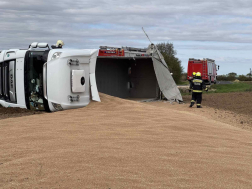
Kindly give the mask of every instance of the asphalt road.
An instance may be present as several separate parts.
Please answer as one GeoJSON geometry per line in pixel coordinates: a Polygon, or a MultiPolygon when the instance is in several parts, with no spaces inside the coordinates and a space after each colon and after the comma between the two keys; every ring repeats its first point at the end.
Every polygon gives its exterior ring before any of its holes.
{"type": "Polygon", "coordinates": [[[217,81],[216,85],[217,84],[232,84],[232,82],[230,81],[217,81]]]}
{"type": "MultiPolygon", "coordinates": [[[[228,81],[217,81],[216,84],[232,84],[234,82],[228,81]]],[[[188,85],[178,85],[178,87],[186,87],[190,85],[188,85]]]]}

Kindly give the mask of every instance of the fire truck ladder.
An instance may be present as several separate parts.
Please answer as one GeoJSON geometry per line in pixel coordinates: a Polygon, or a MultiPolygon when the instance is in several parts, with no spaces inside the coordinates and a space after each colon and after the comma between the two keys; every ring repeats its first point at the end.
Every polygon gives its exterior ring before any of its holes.
{"type": "MultiPolygon", "coordinates": [[[[203,65],[203,75],[202,75],[204,79],[206,75],[208,78],[208,73],[206,69],[206,64],[207,64],[204,60],[203,65]]],[[[211,80],[210,83],[211,85],[211,80]]]]}

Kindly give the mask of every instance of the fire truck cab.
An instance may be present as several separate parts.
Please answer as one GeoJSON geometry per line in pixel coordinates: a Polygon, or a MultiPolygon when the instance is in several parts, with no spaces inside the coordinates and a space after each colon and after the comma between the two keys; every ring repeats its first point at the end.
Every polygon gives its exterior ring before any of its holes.
{"type": "MultiPolygon", "coordinates": [[[[212,83],[216,84],[217,78],[217,65],[215,64],[215,60],[210,59],[206,58],[199,60],[201,59],[198,59],[190,58],[188,62],[187,80],[189,80],[189,81],[193,79],[193,72],[200,72],[202,77],[202,80],[204,80],[206,84],[211,85],[212,83]]],[[[219,70],[219,65],[218,68],[219,70]]]]}

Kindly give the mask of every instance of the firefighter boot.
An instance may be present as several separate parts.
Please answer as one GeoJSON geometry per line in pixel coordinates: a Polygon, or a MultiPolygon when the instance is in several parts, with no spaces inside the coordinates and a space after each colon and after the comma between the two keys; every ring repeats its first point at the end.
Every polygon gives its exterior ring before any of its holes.
{"type": "Polygon", "coordinates": [[[188,107],[192,107],[195,103],[196,102],[191,102],[190,106],[188,107]]]}
{"type": "Polygon", "coordinates": [[[197,105],[197,108],[202,108],[202,106],[201,105],[197,105]]]}

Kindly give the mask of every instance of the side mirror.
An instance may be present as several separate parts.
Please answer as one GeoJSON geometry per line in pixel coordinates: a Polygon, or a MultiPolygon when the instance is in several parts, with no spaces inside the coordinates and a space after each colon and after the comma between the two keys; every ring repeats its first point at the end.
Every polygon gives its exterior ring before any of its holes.
{"type": "Polygon", "coordinates": [[[219,71],[219,67],[220,67],[218,64],[218,69],[219,71]]]}

